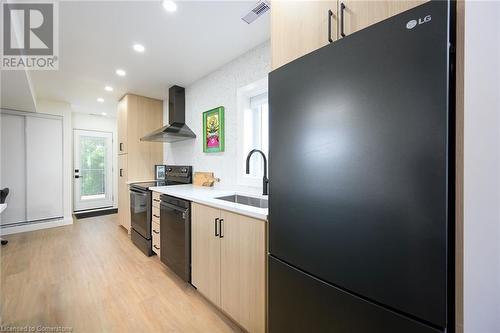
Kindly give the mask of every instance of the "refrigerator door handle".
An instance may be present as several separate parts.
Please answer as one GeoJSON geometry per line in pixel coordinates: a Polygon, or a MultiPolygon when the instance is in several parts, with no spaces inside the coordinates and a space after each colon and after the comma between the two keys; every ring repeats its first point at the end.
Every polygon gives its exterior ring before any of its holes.
{"type": "Polygon", "coordinates": [[[333,14],[332,10],[329,9],[328,12],[328,42],[330,43],[334,42],[333,41],[331,33],[332,23],[332,18],[333,14]]]}
{"type": "Polygon", "coordinates": [[[344,32],[344,12],[346,8],[345,4],[342,2],[340,6],[340,34],[343,38],[344,37],[346,36],[344,32]]]}

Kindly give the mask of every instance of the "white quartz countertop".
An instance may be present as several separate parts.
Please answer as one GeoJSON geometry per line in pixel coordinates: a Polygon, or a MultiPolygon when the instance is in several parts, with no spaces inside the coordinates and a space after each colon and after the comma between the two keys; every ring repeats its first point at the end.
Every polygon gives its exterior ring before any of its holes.
{"type": "Polygon", "coordinates": [[[0,214],[7,208],[7,204],[5,203],[1,204],[0,205],[0,214]]]}
{"type": "Polygon", "coordinates": [[[141,183],[150,182],[154,182],[157,180],[134,180],[132,181],[127,181],[126,184],[129,185],[135,183],[141,183]]]}
{"type": "Polygon", "coordinates": [[[238,188],[238,189],[197,186],[189,184],[189,185],[162,186],[156,187],[150,187],[149,189],[156,192],[169,195],[194,202],[221,209],[244,215],[263,220],[267,220],[268,212],[268,208],[261,208],[215,199],[217,197],[226,196],[236,194],[241,194],[261,198],[267,198],[267,196],[258,195],[253,191],[238,188]]]}

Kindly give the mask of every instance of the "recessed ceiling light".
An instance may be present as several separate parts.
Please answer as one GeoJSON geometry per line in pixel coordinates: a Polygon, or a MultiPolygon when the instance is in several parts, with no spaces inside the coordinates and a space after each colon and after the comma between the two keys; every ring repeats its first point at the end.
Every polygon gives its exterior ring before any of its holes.
{"type": "Polygon", "coordinates": [[[104,89],[109,92],[112,92],[113,91],[113,87],[109,86],[105,86],[104,89]]]}
{"type": "Polygon", "coordinates": [[[125,76],[126,74],[126,72],[122,69],[117,69],[116,72],[117,75],[121,76],[125,76]]]}
{"type": "Polygon", "coordinates": [[[106,116],[108,114],[106,112],[102,112],[101,115],[106,116]]]}
{"type": "Polygon", "coordinates": [[[97,102],[102,103],[104,102],[104,99],[102,98],[97,98],[97,102]]]}
{"type": "Polygon", "coordinates": [[[162,0],[162,5],[165,10],[169,12],[175,12],[177,9],[177,5],[174,1],[170,0],[162,0]]]}
{"type": "Polygon", "coordinates": [[[145,47],[143,45],[139,44],[134,44],[133,47],[134,50],[139,53],[143,53],[145,51],[145,47]]]}

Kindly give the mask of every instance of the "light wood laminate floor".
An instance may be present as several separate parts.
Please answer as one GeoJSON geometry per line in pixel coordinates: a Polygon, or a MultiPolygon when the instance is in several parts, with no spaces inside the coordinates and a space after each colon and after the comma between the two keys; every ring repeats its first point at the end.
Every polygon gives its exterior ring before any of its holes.
{"type": "Polygon", "coordinates": [[[1,247],[1,326],[59,326],[72,327],[74,332],[230,332],[239,331],[238,327],[204,299],[193,287],[183,282],[159,261],[157,256],[148,258],[133,245],[124,229],[118,226],[115,215],[75,220],[73,225],[7,236],[9,244],[1,247]]]}

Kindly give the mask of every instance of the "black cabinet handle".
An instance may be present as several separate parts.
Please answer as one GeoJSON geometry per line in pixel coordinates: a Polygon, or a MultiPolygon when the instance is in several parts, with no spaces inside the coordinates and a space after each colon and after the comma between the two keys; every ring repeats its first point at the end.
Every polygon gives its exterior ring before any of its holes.
{"type": "Polygon", "coordinates": [[[328,10],[328,39],[329,43],[332,43],[333,41],[331,33],[332,27],[332,20],[333,14],[332,10],[328,10]]]}
{"type": "Polygon", "coordinates": [[[220,219],[220,238],[223,238],[224,237],[223,230],[223,225],[224,219],[220,219]]]}
{"type": "Polygon", "coordinates": [[[157,199],[153,199],[153,201],[158,202],[159,202],[161,201],[157,199]]]}
{"type": "Polygon", "coordinates": [[[216,237],[219,236],[218,228],[219,218],[216,218],[214,221],[214,227],[215,231],[214,232],[216,237]]]}
{"type": "Polygon", "coordinates": [[[345,37],[344,28],[344,11],[346,7],[344,3],[341,3],[340,8],[340,35],[343,37],[345,37]]]}
{"type": "Polygon", "coordinates": [[[123,151],[123,143],[120,143],[119,146],[119,150],[122,151],[123,151]]]}
{"type": "Polygon", "coordinates": [[[119,170],[119,176],[122,177],[123,177],[123,170],[121,167],[119,170]]]}
{"type": "Polygon", "coordinates": [[[155,234],[159,234],[160,232],[153,229],[153,231],[155,234]]]}
{"type": "Polygon", "coordinates": [[[159,218],[161,217],[154,214],[153,215],[154,217],[159,218]]]}
{"type": "Polygon", "coordinates": [[[153,245],[154,248],[158,250],[160,250],[160,248],[155,245],[153,245]]]}
{"type": "Polygon", "coordinates": [[[75,175],[74,178],[77,179],[81,177],[79,175],[75,175]]]}

